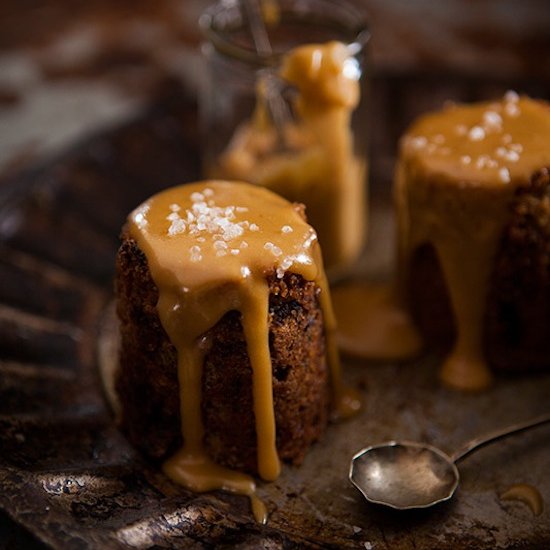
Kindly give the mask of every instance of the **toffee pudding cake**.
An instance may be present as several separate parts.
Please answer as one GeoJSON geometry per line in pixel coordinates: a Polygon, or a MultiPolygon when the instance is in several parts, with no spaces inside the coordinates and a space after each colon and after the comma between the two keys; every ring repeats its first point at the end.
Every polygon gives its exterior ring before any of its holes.
{"type": "Polygon", "coordinates": [[[549,368],[550,362],[550,175],[550,105],[508,92],[502,100],[468,105],[452,105],[419,118],[402,138],[396,178],[400,288],[427,343],[438,342],[448,349],[440,376],[448,385],[462,389],[482,389],[491,382],[491,368],[549,368]]]}
{"type": "Polygon", "coordinates": [[[120,424],[131,442],[149,456],[164,461],[163,468],[169,477],[193,490],[202,491],[220,488],[248,495],[254,494],[254,480],[243,472],[257,474],[265,480],[276,480],[280,471],[280,459],[299,464],[312,442],[319,438],[325,429],[330,405],[344,417],[359,406],[340,381],[340,368],[333,340],[334,320],[316,232],[305,221],[303,207],[289,202],[263,187],[242,183],[209,181],[179,186],[157,194],[133,211],[125,225],[117,258],[116,291],[121,340],[116,389],[121,407],[120,424]]]}

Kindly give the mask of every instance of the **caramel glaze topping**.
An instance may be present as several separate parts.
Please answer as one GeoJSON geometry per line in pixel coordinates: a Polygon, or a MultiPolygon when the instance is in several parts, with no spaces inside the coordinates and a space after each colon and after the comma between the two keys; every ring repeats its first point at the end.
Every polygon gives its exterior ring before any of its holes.
{"type": "Polygon", "coordinates": [[[464,105],[452,105],[439,112],[421,117],[409,130],[402,140],[396,175],[396,201],[398,213],[400,275],[406,280],[406,271],[414,250],[423,243],[431,243],[437,252],[448,287],[457,327],[457,339],[441,370],[442,380],[448,385],[459,389],[472,390],[483,389],[491,383],[491,375],[482,351],[482,336],[487,288],[499,240],[509,216],[510,203],[516,186],[527,185],[534,171],[550,163],[550,108],[547,104],[508,92],[501,101],[464,105]]]}
{"type": "Polygon", "coordinates": [[[204,431],[201,415],[201,386],[204,352],[200,338],[230,310],[239,310],[253,374],[253,397],[257,439],[257,460],[259,475],[266,480],[275,480],[281,471],[275,441],[275,419],[273,407],[271,362],[269,348],[268,311],[269,290],[265,275],[274,270],[280,278],[288,270],[316,283],[321,289],[319,297],[324,316],[327,352],[336,406],[343,416],[359,407],[340,382],[340,366],[333,338],[334,320],[329,293],[316,234],[290,203],[264,188],[243,183],[209,181],[176,187],[159,193],[138,207],[129,217],[130,233],[146,256],[152,277],[159,291],[158,314],[165,331],[177,350],[183,448],[165,462],[164,471],[172,479],[195,491],[221,489],[251,496],[255,518],[264,523],[265,508],[255,495],[255,484],[251,477],[213,463],[203,448],[204,431]]]}
{"type": "Polygon", "coordinates": [[[267,82],[259,81],[256,112],[250,121],[238,128],[227,149],[212,169],[213,175],[231,179],[244,179],[271,189],[289,200],[306,203],[309,220],[318,232],[327,267],[342,266],[355,261],[364,243],[366,220],[366,204],[365,189],[366,165],[354,154],[354,142],[351,127],[351,116],[360,99],[359,72],[356,61],[348,52],[344,44],[335,41],[324,44],[314,44],[297,47],[286,55],[280,70],[280,76],[297,90],[293,104],[296,120],[289,118],[282,129],[282,140],[269,115],[267,82]]]}
{"type": "Polygon", "coordinates": [[[375,284],[364,282],[349,282],[332,288],[332,294],[334,309],[338,323],[337,342],[341,351],[346,354],[370,360],[391,361],[409,360],[418,356],[422,350],[422,340],[406,309],[402,307],[394,285],[386,284],[375,284]]]}

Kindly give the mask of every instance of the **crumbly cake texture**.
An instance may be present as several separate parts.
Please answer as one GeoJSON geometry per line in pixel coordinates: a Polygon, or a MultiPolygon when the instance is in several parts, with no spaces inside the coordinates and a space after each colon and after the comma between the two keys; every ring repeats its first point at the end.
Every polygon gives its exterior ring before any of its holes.
{"type": "MultiPolygon", "coordinates": [[[[117,258],[115,283],[121,339],[119,365],[115,383],[121,406],[121,426],[131,443],[154,459],[164,459],[180,448],[182,444],[176,350],[169,340],[160,322],[156,308],[158,290],[151,277],[145,255],[124,230],[117,258]]],[[[318,301],[319,287],[299,276],[288,272],[280,279],[274,271],[267,276],[270,291],[269,306],[269,336],[272,364],[277,450],[282,460],[298,464],[302,461],[309,446],[322,435],[327,423],[329,404],[329,376],[325,356],[323,316],[318,301]]],[[[205,447],[212,458],[219,464],[256,473],[256,440],[252,394],[252,374],[239,312],[233,311],[226,314],[200,341],[206,350],[202,381],[202,413],[205,432],[205,447]]]]}
{"type": "Polygon", "coordinates": [[[512,207],[511,219],[503,234],[495,261],[492,281],[489,290],[485,337],[486,354],[491,364],[504,369],[550,369],[550,168],[546,167],[535,173],[527,186],[519,187],[516,191],[512,207]]]}
{"type": "MultiPolygon", "coordinates": [[[[495,259],[487,299],[484,333],[484,352],[492,368],[510,370],[537,370],[550,368],[550,258],[550,167],[537,171],[526,185],[517,188],[510,209],[510,219],[503,232],[495,259]]],[[[412,261],[408,284],[411,309],[425,339],[443,350],[448,350],[453,341],[455,329],[448,293],[437,257],[432,246],[424,246],[416,251],[412,261]]]]}

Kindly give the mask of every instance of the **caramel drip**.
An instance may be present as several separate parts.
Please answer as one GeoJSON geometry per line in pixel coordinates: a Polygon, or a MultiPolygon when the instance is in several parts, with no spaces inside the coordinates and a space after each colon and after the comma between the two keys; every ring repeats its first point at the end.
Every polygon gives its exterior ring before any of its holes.
{"type": "Polygon", "coordinates": [[[293,201],[306,203],[310,221],[318,233],[327,267],[352,263],[359,254],[364,242],[366,227],[366,198],[365,193],[366,163],[355,155],[353,135],[351,129],[351,116],[360,99],[359,70],[356,60],[350,56],[345,45],[338,42],[297,47],[286,55],[280,71],[281,77],[298,90],[293,109],[298,116],[296,121],[288,120],[283,129],[284,144],[280,143],[278,133],[270,121],[265,90],[267,84],[260,82],[258,86],[256,111],[251,121],[238,128],[229,145],[212,170],[214,175],[230,179],[246,180],[266,187],[293,201]]]}
{"type": "Polygon", "coordinates": [[[542,514],[544,507],[544,502],[541,494],[536,488],[528,484],[521,483],[513,485],[500,494],[500,500],[505,501],[519,501],[525,503],[530,509],[534,516],[538,516],[542,514]]]}
{"type": "Polygon", "coordinates": [[[502,101],[465,106],[452,106],[439,113],[423,116],[409,131],[402,141],[400,159],[396,176],[396,202],[398,210],[400,273],[404,281],[414,249],[425,243],[432,243],[440,261],[449,292],[457,329],[456,341],[441,370],[441,379],[451,387],[467,390],[478,390],[489,386],[492,377],[482,350],[483,327],[487,290],[499,241],[509,216],[510,205],[516,186],[527,184],[534,170],[550,163],[550,150],[547,145],[550,134],[550,109],[546,104],[508,93],[502,101]]]}
{"type": "Polygon", "coordinates": [[[337,339],[340,348],[344,353],[363,358],[387,361],[398,360],[407,360],[419,355],[422,349],[422,341],[411,318],[398,299],[393,285],[379,285],[357,282],[336,287],[332,291],[332,298],[336,315],[338,320],[337,339]]]}
{"type": "Polygon", "coordinates": [[[260,476],[264,479],[272,481],[279,477],[280,467],[275,442],[275,419],[272,394],[272,372],[269,345],[268,312],[269,289],[266,280],[259,280],[253,287],[253,292],[245,296],[242,320],[249,358],[252,366],[253,376],[253,397],[255,413],[258,452],[258,467],[260,476]]]}
{"type": "MultiPolygon", "coordinates": [[[[332,402],[333,410],[332,415],[335,420],[339,420],[348,418],[358,413],[362,405],[362,401],[359,392],[343,383],[341,365],[336,338],[336,333],[337,323],[330,294],[328,281],[324,270],[320,271],[316,282],[321,291],[319,297],[320,305],[323,312],[324,320],[326,353],[330,371],[332,388],[332,402]]],[[[323,265],[321,254],[321,250],[318,246],[314,253],[315,262],[319,265],[323,265]]]]}
{"type": "MultiPolygon", "coordinates": [[[[265,516],[265,506],[254,496],[255,484],[251,477],[215,464],[208,456],[203,446],[204,428],[201,418],[203,351],[200,338],[229,311],[238,310],[241,314],[242,324],[253,374],[253,397],[257,442],[257,461],[259,474],[265,480],[275,480],[280,473],[280,465],[276,449],[272,386],[272,373],[268,335],[268,312],[269,290],[265,275],[275,269],[279,277],[290,271],[318,284],[321,288],[320,301],[324,312],[326,337],[330,341],[333,328],[333,317],[316,234],[289,202],[265,189],[247,184],[211,181],[172,188],[156,195],[136,209],[129,218],[130,233],[146,256],[151,275],[159,291],[157,310],[163,327],[177,351],[183,447],[163,464],[165,473],[177,482],[195,491],[221,489],[250,496],[255,515],[260,522],[265,516]]],[[[342,395],[337,353],[333,349],[328,355],[335,392],[342,395]]]]}

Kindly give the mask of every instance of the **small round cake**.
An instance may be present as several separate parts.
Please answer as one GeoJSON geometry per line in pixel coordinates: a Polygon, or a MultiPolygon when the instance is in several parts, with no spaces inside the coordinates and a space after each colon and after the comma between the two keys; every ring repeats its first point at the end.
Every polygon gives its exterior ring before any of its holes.
{"type": "Polygon", "coordinates": [[[280,459],[300,464],[311,443],[320,437],[326,426],[330,401],[337,407],[345,396],[341,388],[338,358],[333,342],[333,315],[316,232],[306,223],[302,206],[292,204],[267,189],[243,183],[212,181],[179,186],[159,193],[132,212],[123,231],[117,259],[116,288],[121,340],[116,380],[121,426],[131,442],[152,458],[164,460],[164,471],[173,479],[196,491],[221,488],[250,495],[253,480],[233,469],[256,473],[268,481],[279,475],[280,459]]]}
{"type": "Polygon", "coordinates": [[[427,342],[441,344],[448,350],[441,372],[442,379],[451,386],[464,389],[482,389],[491,382],[491,368],[550,368],[550,338],[544,335],[550,334],[550,192],[547,166],[550,166],[550,109],[549,104],[508,92],[502,100],[468,105],[452,105],[419,118],[402,138],[396,177],[396,199],[398,219],[399,270],[402,290],[427,342]]]}

